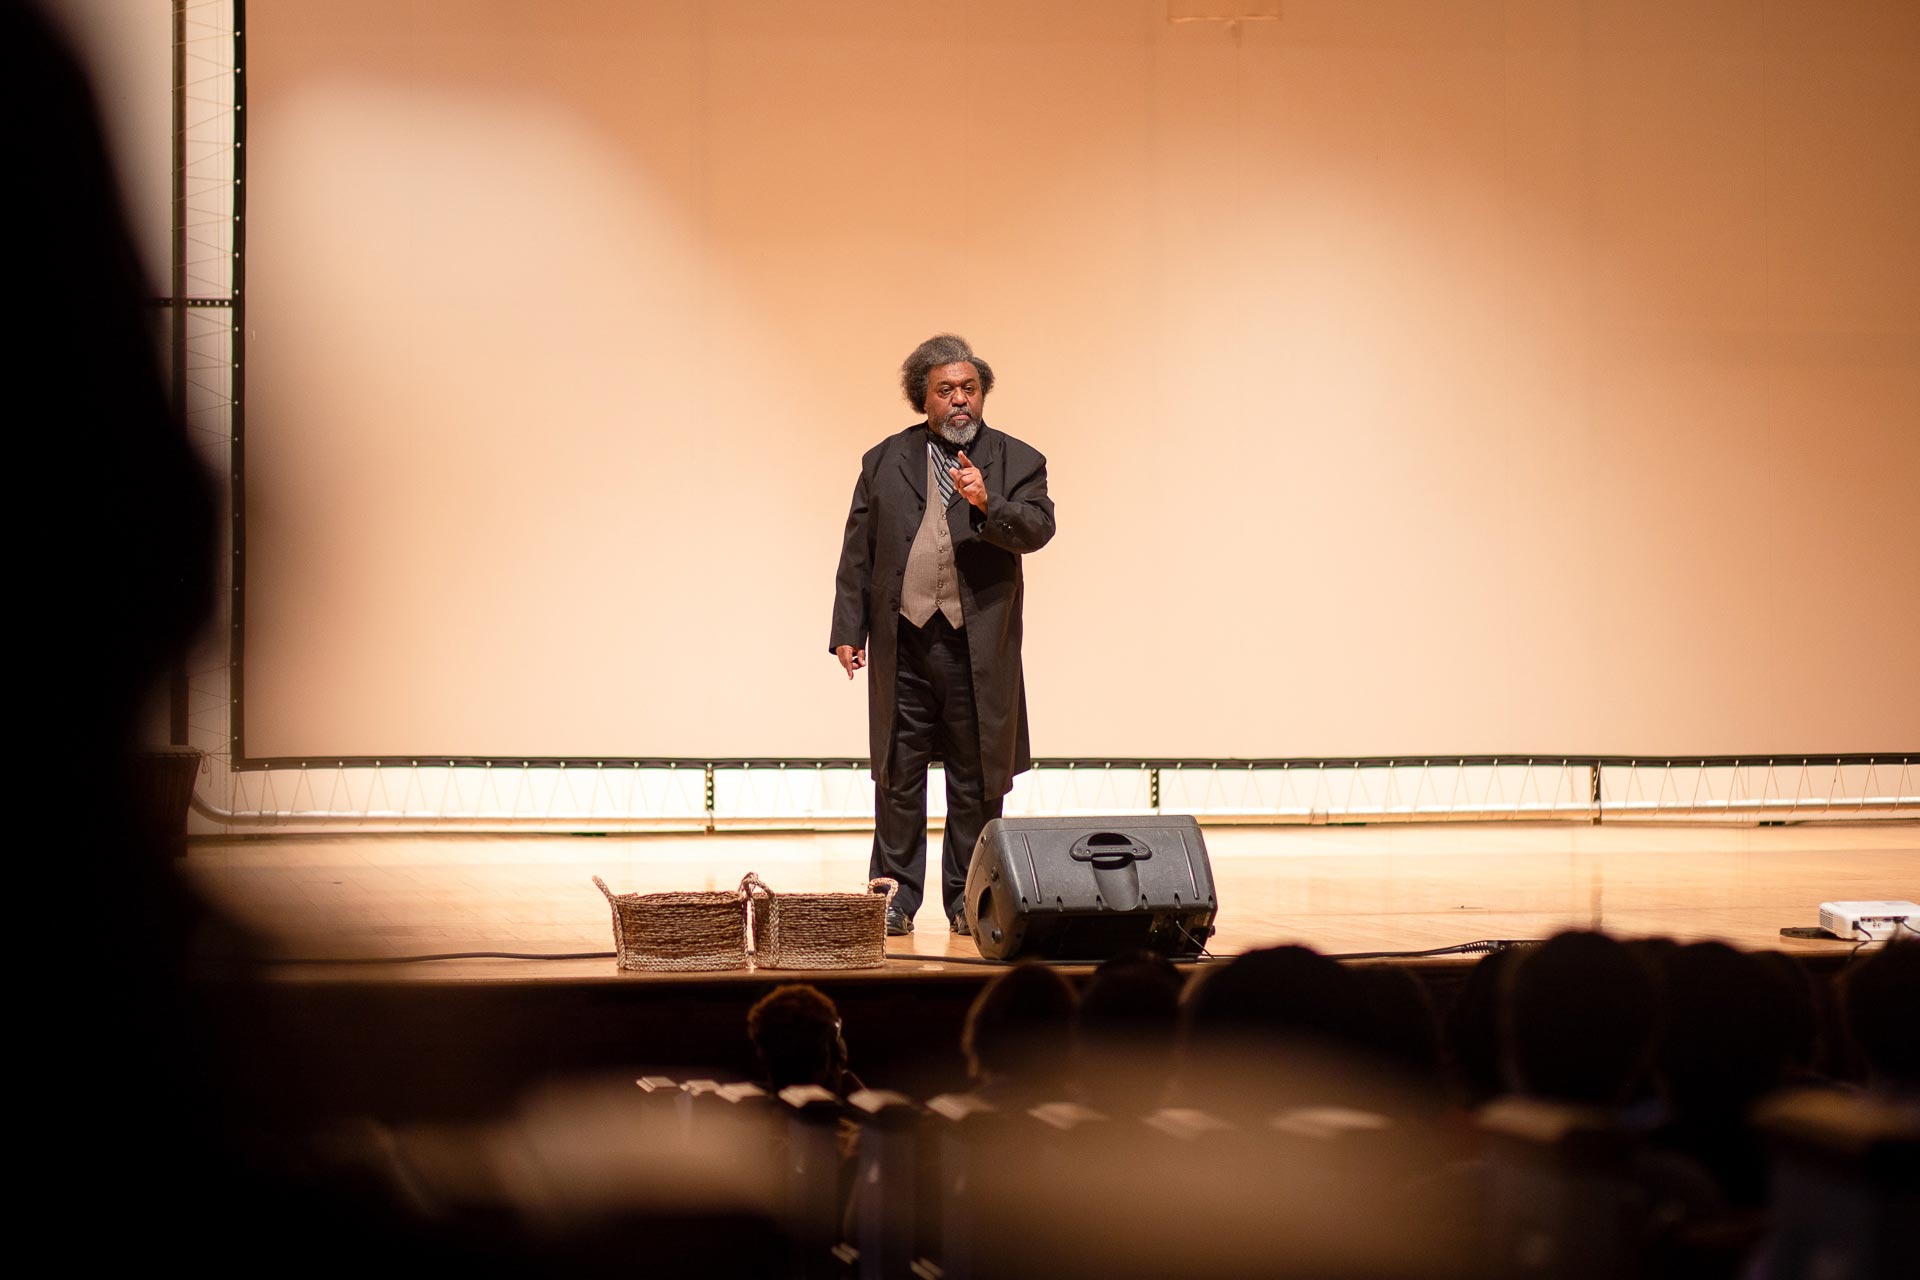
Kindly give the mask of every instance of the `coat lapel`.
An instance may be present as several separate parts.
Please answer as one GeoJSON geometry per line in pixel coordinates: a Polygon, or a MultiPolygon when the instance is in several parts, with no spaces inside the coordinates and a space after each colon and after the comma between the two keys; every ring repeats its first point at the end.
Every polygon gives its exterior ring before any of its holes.
{"type": "Polygon", "coordinates": [[[903,442],[897,453],[900,469],[920,502],[924,504],[926,499],[927,455],[925,430],[923,424],[903,433],[903,442]]]}
{"type": "Polygon", "coordinates": [[[970,459],[979,469],[990,493],[994,490],[993,482],[1004,454],[1004,443],[1000,434],[983,422],[974,443],[978,450],[971,448],[967,451],[970,459]]]}

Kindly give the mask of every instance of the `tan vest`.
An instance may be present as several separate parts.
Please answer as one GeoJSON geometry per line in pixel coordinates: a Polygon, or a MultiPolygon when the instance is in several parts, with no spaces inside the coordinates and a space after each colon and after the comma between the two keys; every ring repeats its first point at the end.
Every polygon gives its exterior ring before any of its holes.
{"type": "Polygon", "coordinates": [[[954,630],[965,626],[946,505],[942,498],[931,450],[927,450],[927,501],[923,518],[910,550],[903,581],[900,613],[916,627],[925,627],[936,611],[944,615],[954,630]]]}

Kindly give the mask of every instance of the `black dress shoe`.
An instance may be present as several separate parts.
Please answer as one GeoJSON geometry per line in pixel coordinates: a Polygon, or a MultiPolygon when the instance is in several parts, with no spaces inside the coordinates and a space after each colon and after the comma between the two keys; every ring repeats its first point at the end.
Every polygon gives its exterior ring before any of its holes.
{"type": "Polygon", "coordinates": [[[971,931],[964,910],[954,912],[950,919],[950,929],[953,934],[959,936],[971,936],[971,931]]]}
{"type": "Polygon", "coordinates": [[[913,930],[913,919],[899,906],[888,909],[886,916],[886,932],[888,936],[901,936],[911,934],[913,930]]]}

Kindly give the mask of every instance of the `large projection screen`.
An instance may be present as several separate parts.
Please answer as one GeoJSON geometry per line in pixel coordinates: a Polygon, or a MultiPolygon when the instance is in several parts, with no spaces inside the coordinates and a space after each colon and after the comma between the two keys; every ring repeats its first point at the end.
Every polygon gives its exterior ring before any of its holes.
{"type": "Polygon", "coordinates": [[[985,416],[1048,454],[1059,536],[1027,563],[1027,680],[1036,754],[1091,758],[1885,751],[1912,748],[1920,722],[1920,455],[1920,8],[1898,0],[1825,6],[1286,1],[1279,21],[1170,22],[1165,0],[563,2],[250,0],[246,8],[245,757],[864,757],[865,693],[826,653],[834,562],[860,453],[912,421],[894,372],[913,343],[940,330],[966,334],[1001,375],[985,416]]]}

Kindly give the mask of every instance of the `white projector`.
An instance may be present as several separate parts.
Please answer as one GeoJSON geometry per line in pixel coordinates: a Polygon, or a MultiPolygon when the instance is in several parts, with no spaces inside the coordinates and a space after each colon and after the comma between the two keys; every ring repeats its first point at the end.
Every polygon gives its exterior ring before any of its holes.
{"type": "Polygon", "coordinates": [[[1841,938],[1888,939],[1899,933],[1908,932],[1920,937],[1920,907],[1911,901],[1889,900],[1885,901],[1833,901],[1822,903],[1819,909],[1820,927],[1841,938]]]}

